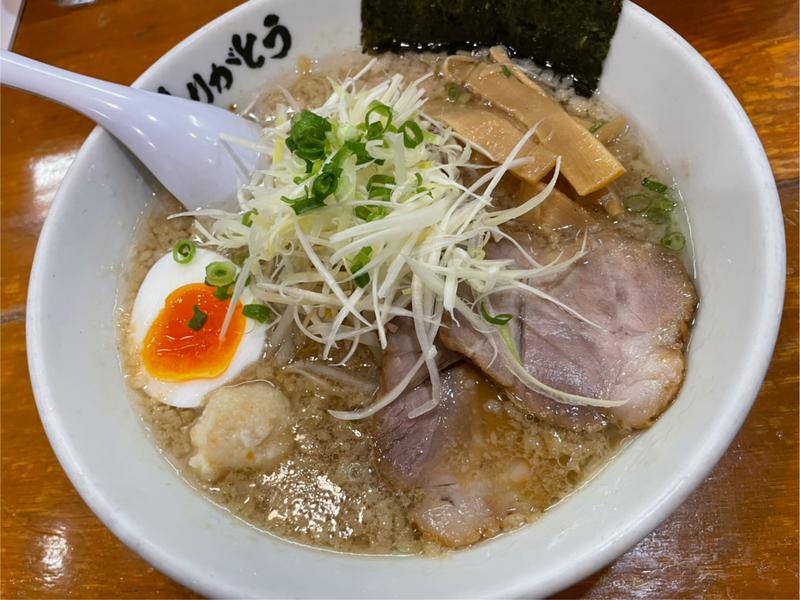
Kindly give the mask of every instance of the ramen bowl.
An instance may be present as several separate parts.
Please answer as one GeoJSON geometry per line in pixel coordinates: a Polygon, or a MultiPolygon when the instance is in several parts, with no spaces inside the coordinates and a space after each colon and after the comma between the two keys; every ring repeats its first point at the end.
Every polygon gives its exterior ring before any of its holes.
{"type": "MultiPolygon", "coordinates": [[[[252,597],[476,597],[543,596],[567,586],[612,561],[663,521],[709,473],[745,419],[765,374],[777,334],[783,295],[785,251],[780,207],[771,171],[760,143],[740,104],[713,69],[677,34],[636,5],[625,3],[600,85],[600,95],[631,118],[656,158],[667,164],[684,196],[694,245],[694,274],[701,301],[689,348],[686,380],[676,403],[648,430],[638,435],[592,479],[528,527],[441,557],[350,555],[290,543],[260,531],[235,518],[190,487],[158,452],[133,406],[117,356],[116,299],[137,224],[154,197],[155,182],[141,165],[103,130],[91,133],[61,186],[41,234],[30,282],[27,329],[29,366],[38,408],[50,441],[66,473],[89,506],[118,537],[157,568],[197,592],[211,596],[252,597]]],[[[298,56],[320,58],[359,47],[359,0],[305,0],[254,0],[229,12],[186,39],[145,72],[135,85],[227,106],[294,72],[298,56]],[[232,50],[252,38],[251,53],[232,50]]]]}

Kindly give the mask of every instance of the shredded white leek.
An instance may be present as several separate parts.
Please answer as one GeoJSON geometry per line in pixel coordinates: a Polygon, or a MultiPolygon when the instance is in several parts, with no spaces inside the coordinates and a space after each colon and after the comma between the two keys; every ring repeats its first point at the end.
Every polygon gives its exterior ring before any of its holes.
{"type": "MultiPolygon", "coordinates": [[[[379,139],[366,140],[365,151],[373,160],[357,166],[354,154],[343,160],[336,190],[318,207],[299,214],[283,199],[301,196],[316,174],[286,146],[292,129],[291,110],[298,110],[292,97],[285,91],[292,108],[279,107],[277,115],[254,148],[266,153],[270,164],[255,172],[239,194],[242,212],[202,211],[183,213],[211,218],[211,227],[196,227],[203,242],[224,251],[245,251],[247,256],[233,291],[232,308],[250,277],[250,289],[257,300],[267,303],[281,315],[275,334],[282,338],[292,322],[306,336],[324,346],[324,359],[344,343],[351,357],[365,335],[387,347],[386,325],[395,316],[411,317],[421,350],[420,359],[398,385],[371,405],[357,411],[330,411],[340,419],[360,419],[373,414],[400,396],[422,365],[427,368],[432,390],[431,399],[413,412],[412,417],[434,408],[440,399],[435,339],[446,310],[454,319],[461,318],[493,340],[514,341],[480,318],[474,301],[498,292],[533,293],[580,317],[576,312],[532,286],[532,280],[563,268],[585,253],[585,246],[571,259],[542,266],[518,246],[530,268],[519,269],[509,261],[488,260],[483,249],[490,240],[508,237],[499,226],[532,210],[549,196],[558,176],[560,161],[545,189],[517,207],[494,211],[491,194],[506,171],[529,160],[515,156],[536,129],[529,130],[500,165],[489,169],[470,185],[464,183],[460,170],[469,166],[473,147],[456,139],[451,131],[420,112],[425,100],[419,81],[406,85],[398,74],[373,87],[358,88],[357,81],[373,66],[372,62],[355,76],[333,84],[333,93],[322,106],[310,110],[333,125],[326,135],[327,157],[314,167],[317,171],[349,141],[364,140],[364,119],[375,101],[390,107],[394,128],[410,120],[422,130],[423,142],[409,148],[401,131],[387,129],[379,139]],[[376,175],[390,181],[386,198],[369,198],[368,183],[376,175]],[[367,221],[356,215],[357,206],[375,208],[382,214],[367,221]],[[353,273],[354,258],[368,247],[368,261],[353,273]],[[244,211],[251,211],[251,226],[241,223],[244,211]],[[470,303],[461,297],[466,285],[470,303]]],[[[560,402],[614,407],[613,401],[580,397],[555,390],[530,375],[516,359],[515,372],[524,385],[560,402]]],[[[508,348],[513,357],[517,348],[508,348]]]]}

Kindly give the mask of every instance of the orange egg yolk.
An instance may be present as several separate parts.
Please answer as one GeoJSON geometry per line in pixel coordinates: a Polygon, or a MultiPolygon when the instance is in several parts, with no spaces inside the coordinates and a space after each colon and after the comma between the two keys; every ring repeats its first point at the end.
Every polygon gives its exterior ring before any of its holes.
{"type": "Polygon", "coordinates": [[[202,284],[189,284],[176,289],[166,298],[164,306],[146,334],[141,355],[145,369],[151,376],[164,381],[177,382],[205,378],[213,378],[222,374],[229,366],[242,338],[245,328],[245,319],[238,301],[224,339],[220,340],[219,336],[230,300],[220,300],[214,296],[215,288],[202,284]],[[197,331],[188,326],[195,313],[195,306],[208,317],[197,331]]]}

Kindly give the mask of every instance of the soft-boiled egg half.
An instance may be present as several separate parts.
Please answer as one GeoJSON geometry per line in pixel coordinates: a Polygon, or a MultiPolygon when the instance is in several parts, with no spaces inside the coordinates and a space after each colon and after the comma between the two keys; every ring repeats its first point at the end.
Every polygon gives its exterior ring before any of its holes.
{"type": "Polygon", "coordinates": [[[267,308],[254,303],[252,294],[245,288],[238,300],[225,335],[220,335],[230,301],[228,290],[207,284],[207,267],[216,263],[234,269],[234,265],[219,253],[192,247],[193,255],[180,257],[181,263],[172,252],[159,259],[148,272],[137,294],[131,316],[131,335],[145,381],[144,389],[148,395],[170,405],[185,408],[200,406],[206,394],[228,382],[261,356],[265,341],[267,308]]]}

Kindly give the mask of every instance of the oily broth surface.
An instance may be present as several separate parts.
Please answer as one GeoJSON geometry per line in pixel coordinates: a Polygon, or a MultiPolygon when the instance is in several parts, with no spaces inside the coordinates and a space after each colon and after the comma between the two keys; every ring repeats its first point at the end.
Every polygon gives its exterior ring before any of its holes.
{"type": "MultiPolygon", "coordinates": [[[[351,409],[368,402],[370,394],[329,381],[314,381],[263,360],[251,366],[233,383],[257,380],[268,380],[286,394],[292,406],[294,449],[274,472],[238,471],[210,484],[197,476],[187,463],[193,452],[189,432],[202,410],[173,408],[150,398],[140,389],[143,384],[136,375],[137,361],[127,342],[128,317],[137,289],[150,266],[179,239],[188,235],[187,220],[166,220],[166,215],[179,209],[176,201],[167,198],[144,219],[134,254],[135,267],[128,272],[129,281],[120,299],[120,354],[138,407],[146,426],[160,450],[187,481],[218,504],[258,528],[290,540],[345,552],[394,554],[441,553],[441,546],[420,538],[408,518],[415,494],[391,489],[378,474],[371,421],[345,422],[329,416],[327,409],[351,409]]],[[[613,453],[622,439],[617,431],[581,434],[545,425],[520,411],[513,403],[488,388],[484,405],[475,409],[485,411],[484,420],[492,424],[491,442],[485,446],[481,457],[473,456],[465,467],[471,470],[513,460],[525,462],[535,474],[520,495],[525,509],[507,516],[501,527],[505,530],[513,529],[534,518],[570,492],[613,453]]],[[[359,350],[348,363],[348,373],[376,382],[379,373],[374,355],[368,350],[359,350]]],[[[297,357],[307,361],[319,358],[319,348],[312,342],[299,350],[297,357]]]]}
{"type": "MultiPolygon", "coordinates": [[[[350,423],[333,419],[327,412],[328,407],[352,408],[368,401],[369,394],[324,382],[320,384],[262,361],[250,366],[232,384],[255,380],[268,380],[286,394],[292,406],[294,450],[274,473],[234,472],[212,483],[201,480],[187,464],[193,450],[188,433],[201,413],[201,409],[178,409],[151,399],[142,389],[144,382],[138,375],[138,359],[128,343],[130,313],[137,290],[152,265],[180,239],[190,235],[190,219],[167,220],[166,216],[181,211],[181,206],[165,194],[148,211],[139,229],[124,287],[120,292],[119,348],[124,370],[145,424],[160,450],[188,482],[236,515],[255,526],[288,539],[344,551],[402,553],[420,552],[421,546],[406,517],[412,497],[389,490],[374,469],[369,422],[350,423]]],[[[367,351],[358,351],[348,364],[350,373],[374,381],[379,373],[373,356],[367,351]]],[[[299,358],[314,359],[318,349],[309,347],[298,351],[299,358]]]]}
{"type": "MultiPolygon", "coordinates": [[[[172,247],[176,240],[190,236],[190,219],[165,219],[181,209],[177,202],[167,197],[152,205],[139,228],[119,302],[120,356],[142,418],[161,451],[191,485],[251,525],[286,539],[340,551],[363,553],[439,553],[444,548],[419,536],[407,517],[415,500],[413,492],[397,492],[378,475],[371,420],[344,422],[329,416],[328,409],[351,409],[368,403],[371,395],[370,387],[356,389],[322,378],[314,380],[276,365],[274,360],[262,360],[246,369],[234,383],[266,379],[287,395],[292,407],[293,450],[274,472],[236,471],[211,484],[198,478],[187,462],[193,451],[188,433],[202,410],[172,408],[151,399],[142,391],[138,360],[127,342],[130,312],[137,290],[151,265],[172,247]]],[[[486,532],[489,536],[528,523],[580,485],[618,450],[626,435],[613,427],[597,433],[578,433],[542,423],[517,408],[515,404],[488,387],[479,409],[492,425],[491,442],[485,446],[482,456],[471,458],[469,468],[481,468],[523,460],[532,474],[521,495],[525,505],[505,518],[500,531],[486,532]]],[[[349,56],[323,68],[314,68],[285,84],[288,95],[272,88],[241,110],[266,124],[278,104],[293,102],[304,108],[322,104],[331,90],[325,76],[339,77],[357,71],[368,60],[361,56],[349,56]]],[[[383,55],[376,68],[360,81],[372,85],[399,71],[410,82],[439,67],[441,57],[424,55],[383,55]]],[[[630,171],[620,183],[621,192],[637,191],[643,175],[654,174],[633,134],[625,135],[609,147],[630,171]]],[[[571,113],[590,120],[608,117],[608,111],[598,102],[574,97],[566,88],[554,87],[554,93],[571,113]]],[[[375,384],[379,375],[376,357],[368,349],[360,349],[348,363],[348,373],[375,384]]],[[[652,240],[656,234],[651,224],[629,218],[606,220],[609,227],[620,228],[633,237],[652,240]]],[[[297,350],[297,357],[307,361],[322,360],[319,346],[309,342],[297,350]]],[[[432,98],[446,94],[442,80],[432,76],[422,84],[432,98]]]]}

